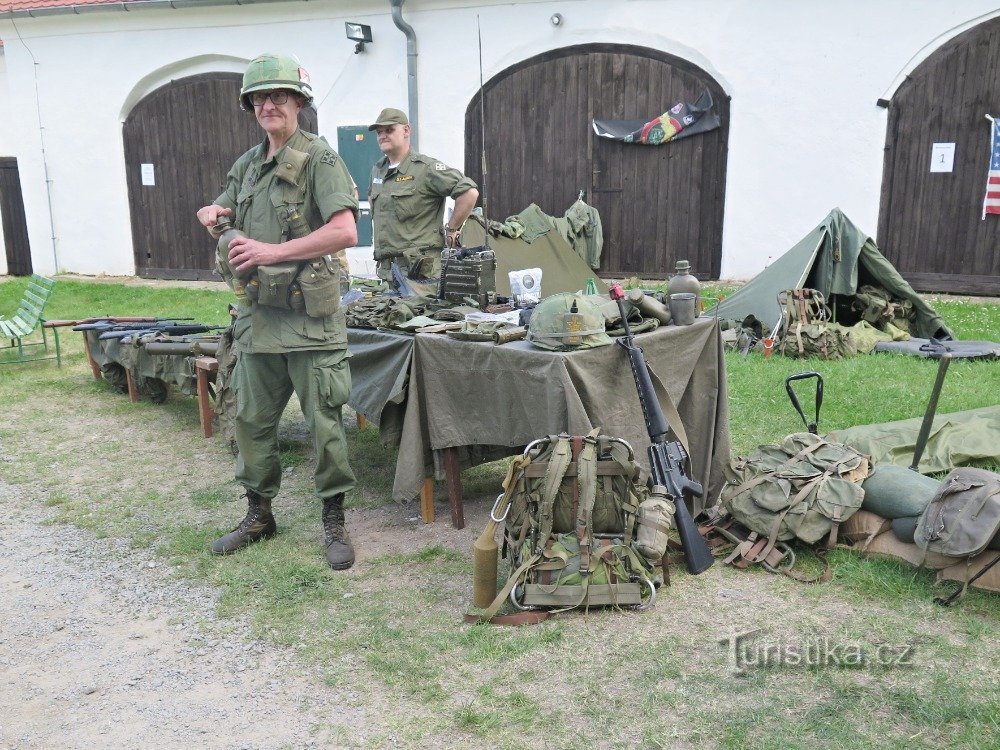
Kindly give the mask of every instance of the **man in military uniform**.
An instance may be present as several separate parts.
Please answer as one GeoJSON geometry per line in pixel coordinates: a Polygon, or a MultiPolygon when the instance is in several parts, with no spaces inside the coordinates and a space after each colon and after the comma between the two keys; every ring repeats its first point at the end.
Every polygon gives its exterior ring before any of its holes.
{"type": "Polygon", "coordinates": [[[240,157],[228,173],[225,192],[196,213],[201,224],[210,229],[225,215],[246,235],[229,242],[228,261],[236,274],[254,271],[245,288],[260,290],[241,306],[233,329],[238,359],[232,378],[237,400],[236,439],[239,449],[235,476],[245,489],[249,512],[234,530],[211,543],[213,554],[229,554],[277,533],[270,503],[279,490],[281,475],[277,434],[278,423],[293,390],[297,395],[313,439],[316,457],[315,488],[323,503],[322,518],[329,565],[338,570],[351,567],[355,552],[345,528],[343,498],[356,482],[349,464],[341,411],[351,390],[344,311],[334,309],[339,296],[337,265],[331,256],[357,243],[357,202],[352,193],[352,181],[342,161],[323,138],[298,130],[298,112],[313,101],[307,73],[290,57],[264,53],[251,61],[244,76],[240,96],[241,108],[254,114],[265,134],[263,142],[240,157]],[[284,272],[288,291],[271,294],[284,272]],[[303,304],[291,304],[297,293],[303,304]]]}
{"type": "Polygon", "coordinates": [[[385,108],[368,130],[376,130],[378,146],[384,155],[373,167],[369,192],[374,232],[374,258],[378,264],[378,274],[382,279],[391,280],[391,263],[396,262],[404,273],[417,278],[431,278],[441,276],[440,255],[443,247],[456,247],[460,228],[475,206],[479,193],[474,182],[457,170],[435,159],[412,151],[410,147],[410,127],[406,115],[398,109],[385,108]],[[443,226],[444,199],[450,196],[456,202],[447,226],[443,226]]]}

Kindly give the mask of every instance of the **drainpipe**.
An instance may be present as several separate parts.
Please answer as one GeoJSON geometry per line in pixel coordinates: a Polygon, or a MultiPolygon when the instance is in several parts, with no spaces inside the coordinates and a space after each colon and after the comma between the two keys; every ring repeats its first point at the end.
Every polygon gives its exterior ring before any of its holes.
{"type": "Polygon", "coordinates": [[[407,39],[408,104],[408,118],[410,122],[411,130],[410,142],[413,150],[418,152],[418,113],[417,74],[416,67],[417,63],[416,36],[412,27],[402,17],[402,6],[405,0],[390,0],[393,23],[403,32],[407,39]]]}

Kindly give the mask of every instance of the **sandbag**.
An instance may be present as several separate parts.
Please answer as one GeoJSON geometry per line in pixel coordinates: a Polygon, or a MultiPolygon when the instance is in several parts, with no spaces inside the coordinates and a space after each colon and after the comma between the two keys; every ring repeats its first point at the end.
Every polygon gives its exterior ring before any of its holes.
{"type": "Polygon", "coordinates": [[[863,509],[887,519],[919,516],[927,507],[940,485],[940,481],[923,475],[904,467],[884,463],[876,465],[871,475],[861,484],[865,494],[862,504],[863,509]]]}

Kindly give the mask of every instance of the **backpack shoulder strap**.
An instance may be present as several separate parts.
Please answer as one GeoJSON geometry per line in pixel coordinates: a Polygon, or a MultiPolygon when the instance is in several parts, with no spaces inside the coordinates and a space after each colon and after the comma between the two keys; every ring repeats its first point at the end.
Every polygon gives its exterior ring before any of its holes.
{"type": "Polygon", "coordinates": [[[549,457],[544,478],[544,487],[540,510],[540,522],[539,545],[544,545],[547,538],[551,535],[554,521],[554,504],[559,488],[571,462],[571,447],[569,435],[562,434],[556,438],[556,442],[549,457]]]}

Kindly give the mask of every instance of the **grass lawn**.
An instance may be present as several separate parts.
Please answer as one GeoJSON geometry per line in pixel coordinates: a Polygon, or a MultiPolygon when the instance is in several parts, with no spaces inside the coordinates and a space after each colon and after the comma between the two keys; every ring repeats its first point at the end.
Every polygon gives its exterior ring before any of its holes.
{"type": "MultiPolygon", "coordinates": [[[[677,571],[651,611],[642,614],[602,611],[558,617],[531,628],[507,629],[461,624],[471,591],[471,550],[504,474],[503,461],[464,472],[467,529],[451,530],[440,490],[437,524],[416,523],[416,507],[399,508],[389,499],[395,451],[380,444],[375,429],[347,430],[359,489],[348,498],[350,527],[360,550],[354,569],[336,575],[325,566],[311,476],[313,461],[300,414],[289,408],[280,429],[285,477],[276,505],[282,534],[230,558],[211,558],[206,544],[242,516],[227,445],[200,437],[195,399],[172,392],[164,404],[132,403],[91,378],[79,334],[62,329],[63,368],[44,362],[0,368],[0,482],[21,487],[35,515],[151,548],[191,585],[217,588],[221,615],[249,618],[258,637],[293,647],[305,670],[316,683],[350,687],[359,705],[377,710],[379,722],[364,731],[365,746],[446,747],[771,748],[1000,747],[1000,702],[995,665],[1000,657],[1000,597],[972,590],[954,609],[936,607],[933,573],[837,550],[831,582],[810,586],[758,570],[743,572],[718,564],[699,578],[677,571]],[[793,663],[791,652],[811,655],[793,663]]],[[[870,355],[839,362],[807,362],[732,353],[726,355],[734,456],[803,428],[784,391],[790,373],[816,368],[826,380],[820,431],[922,416],[936,375],[937,362],[902,356],[870,355]]],[[[229,292],[168,285],[60,280],[45,312],[48,319],[130,314],[189,317],[212,324],[226,323],[229,292]]],[[[1000,362],[952,362],[939,403],[938,413],[995,405],[1000,399],[1000,362]]],[[[932,297],[936,308],[960,338],[1000,340],[1000,305],[932,297]]],[[[24,279],[0,281],[0,312],[12,312],[24,289],[24,279]]]]}

